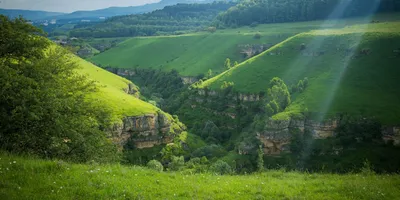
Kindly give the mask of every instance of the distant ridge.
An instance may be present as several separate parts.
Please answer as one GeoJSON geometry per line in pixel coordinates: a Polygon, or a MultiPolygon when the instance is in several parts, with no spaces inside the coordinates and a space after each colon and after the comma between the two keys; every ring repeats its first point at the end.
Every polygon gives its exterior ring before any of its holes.
{"type": "Polygon", "coordinates": [[[12,18],[17,17],[20,15],[29,20],[34,20],[55,19],[59,20],[86,19],[97,19],[101,17],[109,17],[122,15],[139,14],[153,11],[155,10],[164,8],[165,6],[174,5],[180,3],[209,3],[215,0],[162,0],[157,3],[146,4],[141,6],[119,7],[113,7],[102,9],[90,11],[78,11],[70,13],[60,13],[41,11],[18,10],[4,9],[0,9],[0,14],[6,15],[12,18]]]}

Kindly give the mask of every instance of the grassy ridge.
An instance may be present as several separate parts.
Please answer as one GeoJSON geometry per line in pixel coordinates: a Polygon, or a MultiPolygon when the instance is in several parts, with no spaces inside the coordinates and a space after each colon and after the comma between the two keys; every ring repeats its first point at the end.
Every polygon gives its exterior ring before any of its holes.
{"type": "Polygon", "coordinates": [[[398,103],[400,99],[400,84],[396,75],[400,73],[399,65],[400,59],[393,51],[400,48],[400,23],[396,22],[352,26],[341,29],[321,30],[304,33],[292,37],[257,56],[242,63],[238,66],[204,82],[200,87],[207,87],[218,90],[224,81],[233,82],[235,90],[242,92],[254,93],[266,90],[269,82],[273,77],[281,77],[289,87],[305,77],[309,77],[309,86],[303,93],[294,95],[294,101],[282,116],[292,113],[298,113],[307,110],[313,112],[322,112],[334,114],[339,112],[358,113],[379,118],[386,123],[397,123],[400,116],[400,107],[398,103]],[[366,55],[362,54],[363,48],[371,51],[366,55]],[[300,50],[302,44],[306,45],[306,50],[300,50]],[[282,55],[277,55],[279,51],[282,55]]]}
{"type": "MultiPolygon", "coordinates": [[[[242,48],[238,45],[253,44],[276,44],[294,35],[312,30],[323,29],[342,28],[350,25],[366,23],[368,20],[360,18],[353,18],[351,19],[294,23],[272,24],[260,25],[253,28],[245,27],[234,29],[219,30],[213,34],[209,33],[199,33],[187,35],[158,37],[145,37],[131,38],[109,50],[91,58],[92,61],[103,66],[109,66],[123,68],[132,68],[137,67],[144,68],[159,69],[168,71],[174,69],[184,76],[196,76],[200,74],[206,74],[210,68],[216,74],[220,73],[224,71],[224,62],[226,58],[230,58],[232,62],[236,61],[240,62],[246,60],[241,53],[242,48]],[[261,39],[255,39],[254,35],[258,32],[262,35],[261,39]]],[[[374,20],[391,21],[400,19],[400,15],[393,15],[381,14],[370,19],[374,20]]]]}
{"type": "Polygon", "coordinates": [[[395,175],[350,174],[346,175],[322,174],[311,174],[294,172],[270,171],[264,173],[245,176],[217,176],[208,174],[186,175],[179,173],[162,173],[139,167],[130,167],[118,165],[82,165],[70,164],[59,161],[44,161],[36,159],[12,156],[2,153],[0,157],[0,199],[7,199],[396,199],[400,194],[400,177],[395,175]]]}
{"type": "Polygon", "coordinates": [[[128,87],[128,84],[132,84],[131,82],[123,78],[111,73],[92,64],[84,60],[77,57],[73,57],[74,61],[81,67],[79,72],[86,75],[91,79],[97,82],[100,87],[98,92],[94,95],[89,98],[94,101],[99,105],[97,106],[106,107],[112,111],[114,120],[119,121],[122,117],[127,116],[136,116],[158,112],[156,111],[160,110],[156,107],[133,96],[126,93],[125,91],[128,87]]]}

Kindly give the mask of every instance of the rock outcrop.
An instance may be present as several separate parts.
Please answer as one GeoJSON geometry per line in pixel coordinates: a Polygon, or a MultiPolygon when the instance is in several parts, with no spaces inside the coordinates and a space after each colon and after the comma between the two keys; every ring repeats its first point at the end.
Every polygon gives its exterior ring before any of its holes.
{"type": "Polygon", "coordinates": [[[334,136],[334,131],[338,124],[338,120],[327,120],[322,122],[318,122],[311,120],[305,119],[301,120],[297,119],[279,120],[268,119],[265,123],[265,129],[261,132],[257,133],[257,137],[263,144],[263,149],[265,154],[279,154],[283,151],[287,150],[286,145],[290,144],[291,137],[290,130],[298,129],[303,133],[306,129],[312,132],[313,138],[318,139],[323,139],[334,136]]]}
{"type": "Polygon", "coordinates": [[[172,142],[173,138],[182,131],[185,127],[178,126],[174,126],[175,121],[170,121],[166,115],[161,112],[154,114],[148,114],[140,116],[128,117],[124,118],[122,124],[118,124],[114,125],[111,131],[112,137],[115,143],[119,144],[122,147],[129,143],[135,147],[140,149],[145,148],[150,148],[156,145],[164,144],[172,142]]]}

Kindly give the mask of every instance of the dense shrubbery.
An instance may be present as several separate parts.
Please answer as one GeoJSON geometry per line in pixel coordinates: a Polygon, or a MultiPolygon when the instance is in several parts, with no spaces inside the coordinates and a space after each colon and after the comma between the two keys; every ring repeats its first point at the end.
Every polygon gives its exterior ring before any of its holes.
{"type": "Polygon", "coordinates": [[[350,1],[328,0],[323,1],[319,0],[276,0],[272,1],[264,0],[244,0],[237,5],[231,8],[227,11],[219,15],[217,19],[220,21],[219,25],[233,27],[248,25],[252,27],[256,26],[257,24],[290,22],[299,21],[307,21],[330,18],[340,18],[344,17],[365,16],[377,12],[400,11],[400,1],[396,0],[354,0],[350,1]]]}
{"type": "Polygon", "coordinates": [[[87,96],[94,93],[97,89],[95,84],[75,71],[79,68],[72,60],[69,53],[62,49],[49,46],[48,40],[40,36],[43,32],[29,25],[22,19],[15,19],[11,21],[5,17],[0,15],[0,83],[1,87],[0,92],[0,147],[5,150],[20,153],[30,153],[49,158],[61,158],[74,161],[83,162],[91,160],[98,162],[106,162],[118,159],[116,148],[101,129],[109,126],[110,112],[105,108],[99,107],[87,100],[87,96]]]}

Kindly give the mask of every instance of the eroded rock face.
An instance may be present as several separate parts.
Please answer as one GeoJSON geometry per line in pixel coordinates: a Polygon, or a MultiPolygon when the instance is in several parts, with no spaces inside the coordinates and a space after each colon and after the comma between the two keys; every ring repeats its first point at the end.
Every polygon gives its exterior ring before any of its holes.
{"type": "Polygon", "coordinates": [[[141,148],[150,148],[156,145],[170,143],[173,139],[175,135],[180,133],[184,128],[180,126],[178,130],[174,130],[172,127],[173,121],[171,122],[165,114],[159,112],[155,114],[148,114],[140,116],[130,117],[124,118],[122,124],[114,125],[111,131],[114,142],[118,144],[122,147],[126,145],[129,141],[135,148],[143,149],[141,148]]]}
{"type": "Polygon", "coordinates": [[[306,129],[310,131],[315,139],[323,139],[334,136],[334,131],[338,124],[338,120],[327,120],[322,122],[318,122],[311,120],[304,119],[304,120],[297,119],[279,120],[268,119],[265,123],[266,124],[264,130],[261,132],[257,133],[257,137],[263,144],[263,149],[265,154],[279,154],[283,151],[287,150],[287,145],[290,144],[291,137],[290,130],[298,129],[303,133],[306,129]]]}
{"type": "Polygon", "coordinates": [[[181,77],[182,83],[186,85],[190,85],[198,81],[198,80],[200,80],[195,77],[181,77]]]}

